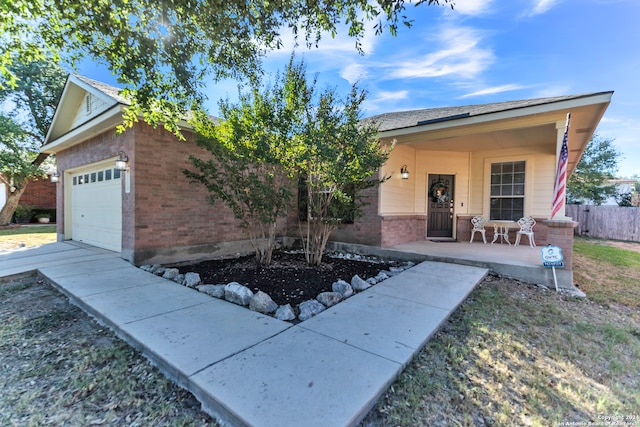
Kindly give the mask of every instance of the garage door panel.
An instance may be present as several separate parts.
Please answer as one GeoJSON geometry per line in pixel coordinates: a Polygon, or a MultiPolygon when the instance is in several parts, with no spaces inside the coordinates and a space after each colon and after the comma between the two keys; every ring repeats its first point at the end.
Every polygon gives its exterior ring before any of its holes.
{"type": "Polygon", "coordinates": [[[121,251],[122,227],[122,190],[120,177],[110,168],[98,168],[90,171],[76,174],[72,176],[72,239],[96,246],[116,251],[121,251]]]}

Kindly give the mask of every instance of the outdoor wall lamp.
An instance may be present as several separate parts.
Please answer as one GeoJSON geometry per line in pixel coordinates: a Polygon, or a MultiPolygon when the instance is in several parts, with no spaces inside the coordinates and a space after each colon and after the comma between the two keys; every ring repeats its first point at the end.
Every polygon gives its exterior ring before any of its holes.
{"type": "Polygon", "coordinates": [[[407,168],[407,165],[403,165],[400,172],[401,174],[401,178],[404,180],[408,180],[409,178],[409,172],[407,168]]]}
{"type": "Polygon", "coordinates": [[[115,161],[115,168],[118,170],[122,171],[126,171],[127,169],[127,164],[129,160],[127,155],[123,151],[119,151],[118,153],[119,157],[115,161]]]}
{"type": "Polygon", "coordinates": [[[58,172],[56,171],[57,172],[53,172],[50,177],[50,181],[53,183],[55,183],[59,182],[59,176],[60,176],[58,172]]]}

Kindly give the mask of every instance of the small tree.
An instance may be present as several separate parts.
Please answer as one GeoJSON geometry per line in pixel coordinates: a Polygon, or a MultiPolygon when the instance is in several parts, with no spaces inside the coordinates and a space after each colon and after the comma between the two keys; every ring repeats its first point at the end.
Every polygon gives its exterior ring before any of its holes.
{"type": "Polygon", "coordinates": [[[208,117],[201,115],[195,121],[199,136],[199,144],[211,153],[211,159],[203,160],[193,156],[189,157],[197,171],[184,171],[187,176],[205,185],[210,193],[212,203],[219,199],[232,209],[234,215],[247,230],[258,262],[263,265],[270,265],[275,244],[277,218],[285,215],[292,196],[290,181],[283,171],[277,156],[279,148],[287,145],[289,124],[282,113],[280,97],[283,87],[277,86],[262,93],[255,86],[250,94],[241,94],[238,104],[234,105],[227,101],[219,102],[223,121],[214,125],[208,117]]]}
{"type": "Polygon", "coordinates": [[[621,155],[613,145],[613,140],[600,137],[595,133],[586,148],[574,172],[567,183],[567,198],[569,203],[573,203],[580,202],[584,200],[591,201],[596,205],[600,205],[605,202],[608,198],[616,196],[616,189],[615,185],[607,185],[605,182],[613,177],[618,168],[618,161],[621,155]]]}
{"type": "Polygon", "coordinates": [[[378,171],[388,158],[390,150],[379,145],[377,124],[370,121],[362,122],[360,108],[367,95],[354,85],[346,99],[340,101],[333,90],[327,90],[320,94],[317,105],[308,110],[308,118],[306,132],[298,140],[298,169],[304,184],[304,199],[300,200],[306,213],[305,218],[301,218],[300,227],[304,250],[307,262],[312,265],[319,265],[331,233],[342,223],[352,221],[360,216],[363,205],[362,190],[378,185],[386,179],[375,178],[378,171]]]}
{"type": "Polygon", "coordinates": [[[197,117],[196,128],[203,137],[200,142],[213,156],[207,160],[190,158],[197,171],[184,171],[187,176],[204,184],[211,193],[212,201],[220,199],[232,209],[235,215],[248,230],[259,261],[264,265],[270,262],[274,242],[276,218],[285,214],[295,178],[302,178],[305,199],[298,201],[304,205],[305,214],[300,226],[307,262],[317,266],[321,261],[323,252],[331,232],[346,218],[354,219],[359,215],[363,204],[358,192],[382,182],[374,175],[388,158],[389,151],[379,146],[375,122],[360,122],[360,107],[366,96],[354,86],[345,100],[340,100],[334,90],[325,90],[316,97],[316,79],[307,82],[305,63],[295,64],[292,56],[284,74],[278,75],[273,86],[264,88],[254,85],[250,95],[241,95],[238,105],[221,102],[222,121],[215,126],[204,116],[197,117]]]}

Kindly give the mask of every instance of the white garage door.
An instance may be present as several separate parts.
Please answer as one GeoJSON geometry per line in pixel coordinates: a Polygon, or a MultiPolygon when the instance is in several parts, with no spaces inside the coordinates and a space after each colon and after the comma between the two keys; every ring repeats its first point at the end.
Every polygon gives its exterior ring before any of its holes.
{"type": "Polygon", "coordinates": [[[120,171],[105,166],[104,167],[72,174],[71,181],[72,240],[79,241],[92,245],[119,252],[121,251],[122,229],[122,196],[121,175],[120,171]]]}

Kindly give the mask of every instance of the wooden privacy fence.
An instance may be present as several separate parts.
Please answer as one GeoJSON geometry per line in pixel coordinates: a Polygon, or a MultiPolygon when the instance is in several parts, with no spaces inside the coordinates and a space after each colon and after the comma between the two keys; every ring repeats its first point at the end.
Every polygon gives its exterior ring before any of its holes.
{"type": "Polygon", "coordinates": [[[576,235],[607,239],[640,242],[640,207],[601,206],[585,205],[566,205],[566,216],[570,217],[579,224],[574,230],[576,235]]]}

